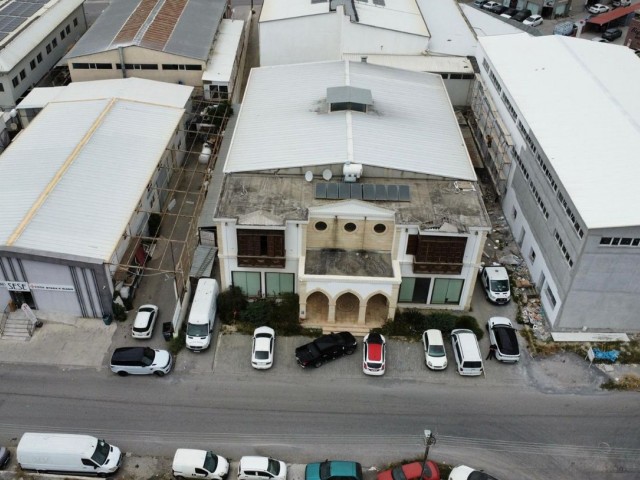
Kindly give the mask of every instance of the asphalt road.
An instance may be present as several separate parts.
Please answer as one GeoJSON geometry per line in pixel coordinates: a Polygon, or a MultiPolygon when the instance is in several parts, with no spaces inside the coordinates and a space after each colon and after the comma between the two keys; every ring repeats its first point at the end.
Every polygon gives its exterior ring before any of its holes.
{"type": "MultiPolygon", "coordinates": [[[[192,374],[174,372],[166,377],[116,377],[101,369],[61,369],[19,365],[1,365],[0,370],[0,442],[13,444],[24,431],[50,430],[95,434],[137,455],[172,455],[177,447],[212,448],[233,459],[245,454],[266,454],[297,464],[325,458],[353,458],[367,465],[384,466],[384,462],[423,455],[422,432],[427,427],[436,433],[438,442],[429,456],[455,464],[462,462],[486,469],[503,479],[590,478],[598,471],[598,478],[637,479],[640,475],[640,424],[637,394],[550,395],[516,385],[483,386],[369,378],[365,377],[331,378],[315,370],[289,376],[262,375],[192,374]]],[[[333,363],[358,361],[353,356],[333,363]]]]}

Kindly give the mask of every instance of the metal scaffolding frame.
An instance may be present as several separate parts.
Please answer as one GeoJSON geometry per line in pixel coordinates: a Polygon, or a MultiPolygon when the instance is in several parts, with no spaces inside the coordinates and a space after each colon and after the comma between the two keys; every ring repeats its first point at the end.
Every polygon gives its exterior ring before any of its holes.
{"type": "Polygon", "coordinates": [[[185,134],[186,143],[182,149],[171,148],[173,152],[185,154],[181,166],[173,168],[159,165],[158,169],[168,169],[169,182],[167,188],[156,188],[162,207],[160,211],[145,210],[140,203],[132,215],[147,213],[150,220],[155,215],[159,222],[158,235],[132,235],[125,253],[118,263],[114,276],[114,285],[121,280],[135,288],[141,278],[157,275],[168,275],[174,278],[177,297],[182,299],[198,240],[198,219],[203,206],[212,172],[216,162],[229,116],[233,113],[231,105],[225,102],[205,100],[201,89],[191,98],[191,111],[186,113],[186,120],[180,128],[185,134]],[[204,142],[210,145],[211,153],[207,163],[199,163],[204,142]],[[140,265],[139,256],[140,245],[145,253],[144,265],[140,265]]]}

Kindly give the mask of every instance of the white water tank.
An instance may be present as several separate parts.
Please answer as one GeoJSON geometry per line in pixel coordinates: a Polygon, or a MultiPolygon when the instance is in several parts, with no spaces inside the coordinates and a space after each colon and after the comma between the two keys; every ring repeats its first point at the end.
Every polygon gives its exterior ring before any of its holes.
{"type": "Polygon", "coordinates": [[[362,164],[345,163],[343,167],[344,182],[356,182],[360,178],[362,174],[363,168],[362,164]]]}

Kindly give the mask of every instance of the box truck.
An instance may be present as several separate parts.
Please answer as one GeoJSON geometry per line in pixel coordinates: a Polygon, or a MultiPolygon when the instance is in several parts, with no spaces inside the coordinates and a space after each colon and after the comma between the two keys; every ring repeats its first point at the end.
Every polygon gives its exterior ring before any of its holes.
{"type": "Polygon", "coordinates": [[[24,433],[17,447],[17,462],[23,470],[31,470],[42,473],[78,474],[105,477],[116,472],[120,466],[122,457],[120,449],[92,436],[86,435],[45,433],[24,433]]]}
{"type": "Polygon", "coordinates": [[[195,352],[203,351],[210,346],[212,333],[216,314],[216,302],[219,291],[218,283],[215,279],[205,278],[201,278],[198,282],[188,319],[186,333],[186,344],[187,348],[195,352]]]}

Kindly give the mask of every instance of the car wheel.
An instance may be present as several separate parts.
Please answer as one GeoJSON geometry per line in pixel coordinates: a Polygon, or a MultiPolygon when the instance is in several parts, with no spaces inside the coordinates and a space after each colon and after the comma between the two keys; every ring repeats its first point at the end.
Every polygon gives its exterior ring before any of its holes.
{"type": "Polygon", "coordinates": [[[178,480],[184,480],[186,479],[182,476],[176,476],[175,478],[178,480]]]}
{"type": "Polygon", "coordinates": [[[316,368],[318,368],[323,365],[324,362],[322,360],[318,360],[314,362],[313,366],[316,368]]]}
{"type": "Polygon", "coordinates": [[[118,371],[117,373],[119,376],[124,377],[128,375],[128,372],[124,371],[118,371]]]}
{"type": "Polygon", "coordinates": [[[345,352],[346,355],[351,355],[355,352],[355,348],[350,348],[351,349],[347,349],[345,352]]]}
{"type": "Polygon", "coordinates": [[[155,371],[154,374],[155,375],[159,377],[162,377],[166,374],[162,371],[155,371]]]}

